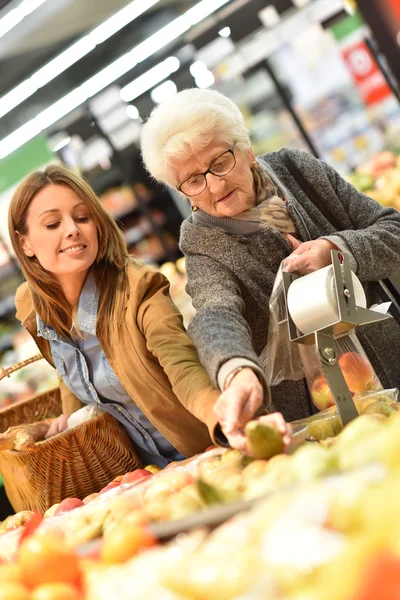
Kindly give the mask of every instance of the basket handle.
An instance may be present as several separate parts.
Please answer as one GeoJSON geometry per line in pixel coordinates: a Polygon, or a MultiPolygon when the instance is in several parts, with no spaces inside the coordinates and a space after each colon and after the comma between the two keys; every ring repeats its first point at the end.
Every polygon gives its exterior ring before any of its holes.
{"type": "Polygon", "coordinates": [[[42,359],[44,355],[40,354],[38,354],[23,361],[21,361],[15,364],[10,367],[5,369],[1,369],[0,374],[0,381],[6,377],[8,377],[13,373],[30,364],[42,359]]]}

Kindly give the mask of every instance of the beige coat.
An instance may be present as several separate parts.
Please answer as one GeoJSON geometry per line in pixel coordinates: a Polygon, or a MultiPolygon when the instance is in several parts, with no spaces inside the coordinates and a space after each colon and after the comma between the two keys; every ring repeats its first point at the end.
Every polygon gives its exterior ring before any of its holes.
{"type": "MultiPolygon", "coordinates": [[[[212,409],[219,394],[199,361],[197,352],[183,325],[181,316],[169,296],[169,284],[163,275],[141,264],[132,264],[128,270],[130,293],[124,313],[120,318],[118,336],[105,346],[101,331],[97,332],[98,338],[115,373],[126,391],[161,434],[179,451],[186,457],[202,451],[211,444],[217,421],[212,409]]],[[[16,297],[17,317],[32,336],[46,360],[54,367],[49,342],[43,338],[37,336],[36,317],[28,285],[24,282],[17,291],[16,297]]],[[[60,387],[64,412],[71,413],[82,405],[60,379],[60,387]]]]}

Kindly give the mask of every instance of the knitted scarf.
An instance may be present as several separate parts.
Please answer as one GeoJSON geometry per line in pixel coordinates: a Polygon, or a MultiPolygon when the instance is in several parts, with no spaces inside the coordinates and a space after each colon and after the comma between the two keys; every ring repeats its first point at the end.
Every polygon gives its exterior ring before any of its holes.
{"type": "Polygon", "coordinates": [[[257,221],[269,226],[273,226],[284,234],[297,234],[296,228],[288,212],[285,199],[277,187],[261,165],[257,162],[251,167],[253,172],[256,200],[256,206],[233,217],[236,219],[248,221],[257,221]]]}

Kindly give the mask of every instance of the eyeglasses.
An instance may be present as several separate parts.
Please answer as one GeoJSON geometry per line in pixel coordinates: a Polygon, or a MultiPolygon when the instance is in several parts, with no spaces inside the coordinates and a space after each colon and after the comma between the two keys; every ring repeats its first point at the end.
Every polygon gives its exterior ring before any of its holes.
{"type": "Polygon", "coordinates": [[[207,181],[206,177],[208,173],[210,173],[218,177],[222,177],[232,171],[236,164],[236,160],[234,152],[236,141],[231,148],[224,152],[212,161],[207,170],[202,173],[192,175],[177,187],[178,190],[190,197],[198,195],[206,189],[207,185],[207,181]]]}

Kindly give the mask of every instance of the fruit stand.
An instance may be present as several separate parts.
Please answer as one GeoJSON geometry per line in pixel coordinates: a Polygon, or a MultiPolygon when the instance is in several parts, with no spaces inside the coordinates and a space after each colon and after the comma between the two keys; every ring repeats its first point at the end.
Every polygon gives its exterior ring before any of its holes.
{"type": "MultiPolygon", "coordinates": [[[[396,403],[382,393],[379,402],[387,407],[377,412],[365,410],[378,401],[372,397],[357,406],[362,414],[334,436],[315,442],[306,422],[294,428],[293,443],[285,453],[275,444],[270,459],[245,457],[235,450],[215,448],[182,463],[175,463],[160,471],[152,465],[117,477],[105,487],[83,499],[67,498],[41,515],[33,511],[23,511],[6,519],[0,528],[0,598],[40,600],[162,599],[175,600],[241,599],[334,600],[367,600],[397,597],[390,594],[400,582],[400,564],[396,512],[400,478],[400,417],[396,403]]],[[[318,417],[322,420],[329,416],[329,410],[318,417]]]]}

